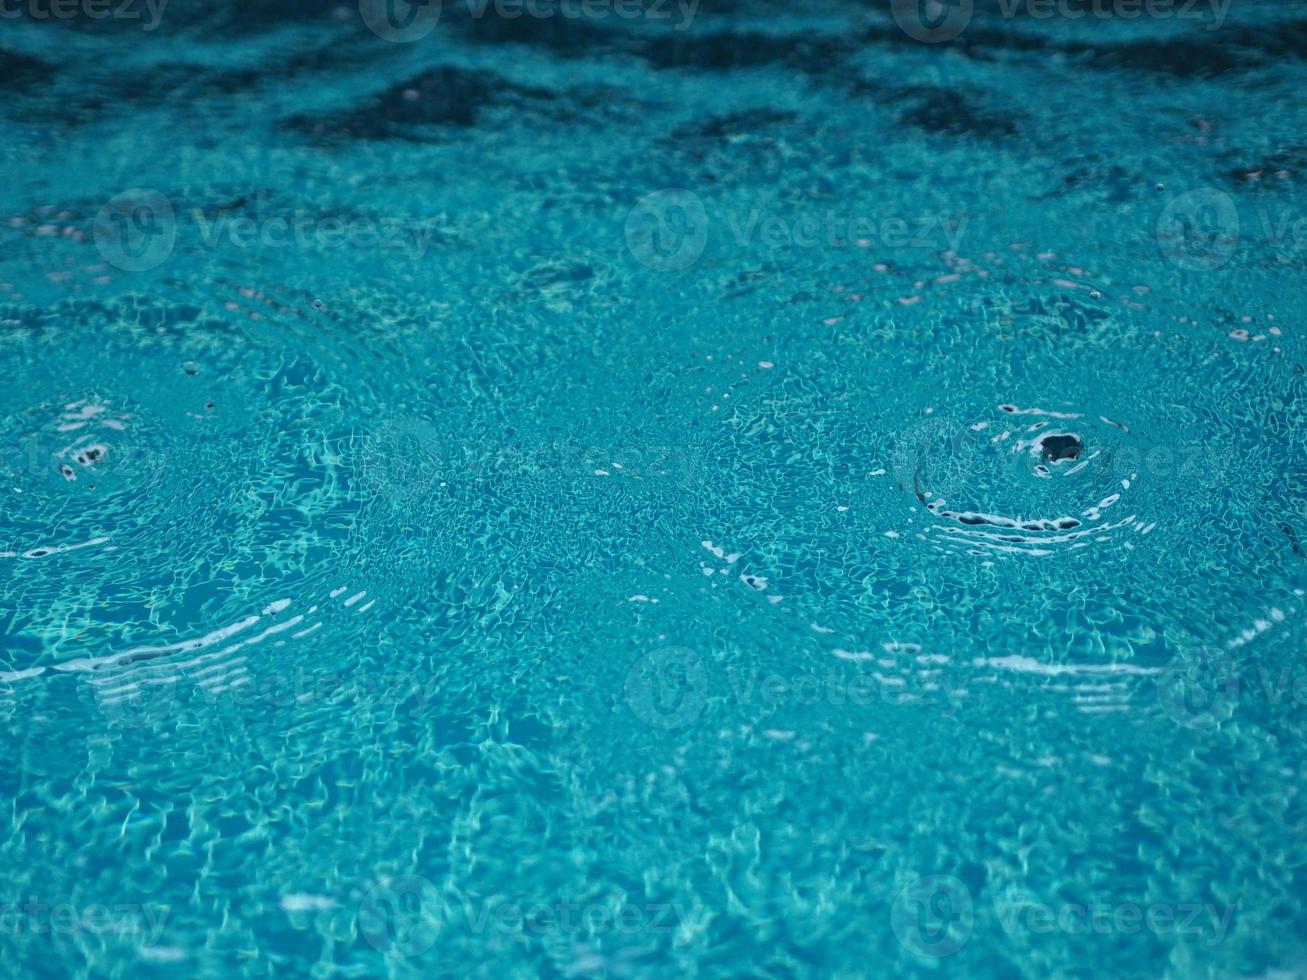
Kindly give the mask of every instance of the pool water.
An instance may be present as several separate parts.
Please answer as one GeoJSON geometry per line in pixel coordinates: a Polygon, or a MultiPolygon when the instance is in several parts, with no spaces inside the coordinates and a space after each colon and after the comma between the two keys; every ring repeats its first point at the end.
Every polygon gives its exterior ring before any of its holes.
{"type": "Polygon", "coordinates": [[[1307,10],[1291,4],[1200,5],[1184,16],[1042,16],[1020,4],[977,2],[959,34],[935,12],[922,41],[904,4],[717,2],[515,16],[501,4],[395,8],[174,0],[158,16],[5,20],[0,228],[0,820],[2,969],[11,976],[1297,977],[1307,975],[1307,563],[1307,382],[1305,352],[1307,10]]]}

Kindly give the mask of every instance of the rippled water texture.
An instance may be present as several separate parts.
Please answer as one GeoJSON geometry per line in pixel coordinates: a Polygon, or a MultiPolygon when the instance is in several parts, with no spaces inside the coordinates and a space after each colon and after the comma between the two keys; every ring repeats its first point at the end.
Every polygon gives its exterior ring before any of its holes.
{"type": "Polygon", "coordinates": [[[1307,8],[1251,2],[1107,18],[1111,5],[976,2],[968,23],[914,21],[911,4],[717,1],[553,17],[450,1],[423,8],[173,0],[160,14],[0,20],[0,322],[0,971],[12,976],[1307,977],[1307,740],[1304,275],[1307,256],[1307,8]]]}

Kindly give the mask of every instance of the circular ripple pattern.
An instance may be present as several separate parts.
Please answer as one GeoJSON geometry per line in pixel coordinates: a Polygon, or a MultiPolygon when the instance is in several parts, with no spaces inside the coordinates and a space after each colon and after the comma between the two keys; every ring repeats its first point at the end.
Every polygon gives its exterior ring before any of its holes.
{"type": "Polygon", "coordinates": [[[895,467],[900,481],[935,519],[931,529],[941,544],[978,554],[1007,553],[1047,556],[1062,550],[1084,548],[1118,535],[1147,534],[1155,527],[1141,498],[1162,462],[1174,467],[1174,454],[1161,455],[1137,439],[1125,422],[1063,407],[1045,408],[1005,404],[966,423],[940,419],[917,425],[902,445],[895,467]]]}
{"type": "Polygon", "coordinates": [[[147,411],[118,393],[85,391],[78,394],[39,401],[0,421],[0,433],[9,451],[0,458],[0,482],[8,492],[6,508],[12,522],[20,519],[31,510],[55,505],[74,505],[81,512],[100,509],[117,496],[146,494],[159,483],[167,468],[168,452],[157,421],[147,411]]]}

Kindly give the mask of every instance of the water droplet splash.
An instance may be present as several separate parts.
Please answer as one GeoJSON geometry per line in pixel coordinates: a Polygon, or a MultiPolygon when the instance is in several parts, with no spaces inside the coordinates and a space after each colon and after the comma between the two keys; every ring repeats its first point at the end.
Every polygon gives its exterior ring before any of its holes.
{"type": "Polygon", "coordinates": [[[989,416],[962,423],[937,418],[917,443],[909,489],[933,519],[926,533],[942,548],[984,556],[1007,554],[1047,556],[1104,542],[1127,533],[1149,533],[1153,528],[1134,506],[1144,448],[1132,440],[1128,427],[1107,417],[1063,409],[1026,408],[1003,403],[989,416]]]}

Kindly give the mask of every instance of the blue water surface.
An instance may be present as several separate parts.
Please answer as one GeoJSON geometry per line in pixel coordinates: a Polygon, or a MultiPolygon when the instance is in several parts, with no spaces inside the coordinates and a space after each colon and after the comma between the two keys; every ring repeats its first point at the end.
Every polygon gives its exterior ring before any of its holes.
{"type": "Polygon", "coordinates": [[[592,4],[256,2],[47,6],[26,0],[0,22],[0,720],[0,975],[64,977],[1307,977],[1307,501],[1307,194],[1307,8],[1295,3],[1098,3],[718,0],[592,4]]]}

